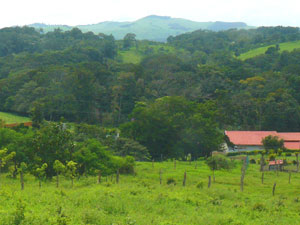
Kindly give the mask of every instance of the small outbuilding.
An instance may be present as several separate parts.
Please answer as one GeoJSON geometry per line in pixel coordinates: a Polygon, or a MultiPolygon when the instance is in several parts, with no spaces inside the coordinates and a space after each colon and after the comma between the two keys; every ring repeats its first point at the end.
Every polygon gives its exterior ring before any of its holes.
{"type": "Polygon", "coordinates": [[[274,171],[278,170],[282,171],[283,170],[283,166],[284,164],[283,160],[273,160],[275,161],[270,161],[269,164],[269,171],[274,171]]]}

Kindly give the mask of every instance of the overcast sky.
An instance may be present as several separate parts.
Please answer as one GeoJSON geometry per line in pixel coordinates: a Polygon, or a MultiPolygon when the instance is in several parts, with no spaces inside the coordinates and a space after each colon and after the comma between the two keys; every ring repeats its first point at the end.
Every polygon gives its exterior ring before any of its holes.
{"type": "Polygon", "coordinates": [[[155,15],[168,16],[188,19],[201,22],[208,21],[220,21],[233,22],[242,21],[254,26],[269,25],[300,26],[300,1],[294,0],[197,0],[101,0],[0,0],[0,28],[9,26],[29,24],[39,22],[49,24],[79,25],[96,23],[109,20],[118,21],[132,21],[150,15],[155,15]]]}

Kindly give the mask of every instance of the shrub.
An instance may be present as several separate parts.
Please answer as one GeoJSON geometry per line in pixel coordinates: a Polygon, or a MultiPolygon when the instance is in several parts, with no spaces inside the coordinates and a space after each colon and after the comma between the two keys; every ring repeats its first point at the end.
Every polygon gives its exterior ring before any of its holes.
{"type": "Polygon", "coordinates": [[[134,157],[130,156],[126,156],[124,159],[123,157],[121,161],[120,159],[119,169],[120,173],[125,174],[134,174],[134,171],[135,161],[134,157]]]}
{"type": "Polygon", "coordinates": [[[259,154],[260,151],[258,150],[254,150],[253,153],[255,155],[259,154]]]}
{"type": "Polygon", "coordinates": [[[223,155],[214,155],[216,156],[209,157],[206,161],[207,165],[209,166],[211,170],[219,170],[224,169],[228,170],[234,168],[235,164],[230,159],[223,155]]]}
{"type": "Polygon", "coordinates": [[[286,151],[285,156],[289,157],[292,156],[292,153],[288,152],[287,153],[286,151]]]}
{"type": "Polygon", "coordinates": [[[176,185],[176,182],[174,178],[168,178],[167,181],[168,186],[169,185],[173,184],[176,185]]]}
{"type": "Polygon", "coordinates": [[[273,153],[268,155],[270,161],[271,160],[275,160],[276,156],[276,155],[277,154],[273,153]]]}
{"type": "Polygon", "coordinates": [[[252,164],[256,164],[256,163],[255,159],[251,159],[250,162],[252,164]]]}
{"type": "Polygon", "coordinates": [[[204,183],[203,182],[199,182],[196,186],[197,188],[202,189],[203,189],[204,183]]]}
{"type": "Polygon", "coordinates": [[[282,148],[281,150],[280,148],[277,153],[280,157],[283,152],[282,148]]]}

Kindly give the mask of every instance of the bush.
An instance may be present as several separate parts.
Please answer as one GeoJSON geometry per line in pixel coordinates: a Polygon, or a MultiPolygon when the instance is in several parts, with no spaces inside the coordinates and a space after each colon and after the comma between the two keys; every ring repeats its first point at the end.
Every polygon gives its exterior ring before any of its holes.
{"type": "Polygon", "coordinates": [[[134,157],[130,156],[127,156],[118,162],[121,163],[117,166],[119,166],[119,170],[121,174],[134,174],[134,171],[135,161],[134,157]]]}
{"type": "Polygon", "coordinates": [[[196,186],[197,188],[202,189],[203,189],[204,183],[203,182],[199,182],[196,186]]]}
{"type": "Polygon", "coordinates": [[[270,161],[275,160],[276,156],[276,154],[274,153],[268,155],[270,161]]]}
{"type": "Polygon", "coordinates": [[[168,178],[167,181],[168,186],[169,185],[173,184],[176,185],[176,182],[174,178],[168,178]]]}
{"type": "Polygon", "coordinates": [[[292,153],[288,152],[287,153],[286,151],[285,156],[289,157],[292,156],[292,153]]]}
{"type": "Polygon", "coordinates": [[[255,159],[251,159],[250,162],[250,164],[256,164],[256,163],[255,159]]]}
{"type": "Polygon", "coordinates": [[[219,170],[224,169],[228,170],[234,168],[235,164],[230,159],[223,155],[214,155],[216,156],[209,157],[206,161],[207,165],[209,166],[211,170],[219,170]]]}

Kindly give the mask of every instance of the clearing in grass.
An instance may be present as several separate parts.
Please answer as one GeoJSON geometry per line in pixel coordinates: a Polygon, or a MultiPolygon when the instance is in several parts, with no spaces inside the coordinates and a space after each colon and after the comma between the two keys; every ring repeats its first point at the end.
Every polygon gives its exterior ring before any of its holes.
{"type": "Polygon", "coordinates": [[[31,121],[29,117],[18,116],[18,115],[13,114],[4,112],[0,112],[0,119],[3,120],[6,124],[21,123],[29,122],[31,121]]]}

